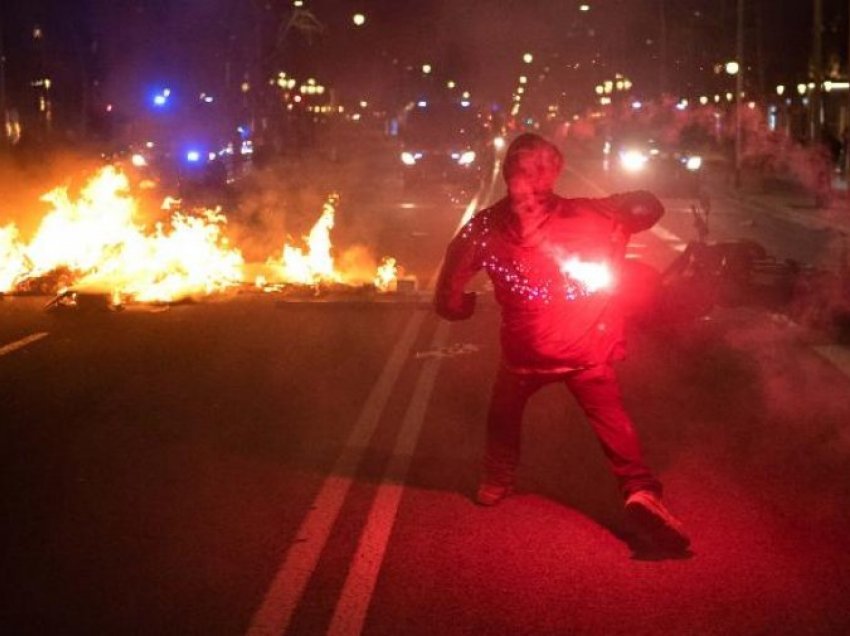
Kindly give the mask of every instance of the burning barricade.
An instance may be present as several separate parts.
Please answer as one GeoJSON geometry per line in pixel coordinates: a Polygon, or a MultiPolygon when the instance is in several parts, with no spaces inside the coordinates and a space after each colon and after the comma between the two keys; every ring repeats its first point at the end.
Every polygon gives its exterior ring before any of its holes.
{"type": "Polygon", "coordinates": [[[15,224],[0,226],[0,294],[26,294],[55,295],[48,309],[80,306],[114,308],[130,303],[173,303],[253,287],[265,291],[315,295],[332,290],[368,290],[373,293],[395,290],[399,270],[394,258],[386,258],[378,265],[361,247],[357,265],[339,269],[334,259],[330,236],[339,199],[335,194],[328,198],[318,221],[305,239],[304,249],[286,243],[280,256],[271,258],[263,265],[253,268],[263,270],[251,284],[246,283],[249,268],[239,248],[231,245],[226,234],[227,218],[219,209],[181,210],[178,202],[167,197],[162,207],[168,218],[152,224],[145,224],[126,176],[111,165],[100,169],[73,197],[66,186],[55,188],[40,198],[49,208],[29,242],[23,240],[15,224]]]}

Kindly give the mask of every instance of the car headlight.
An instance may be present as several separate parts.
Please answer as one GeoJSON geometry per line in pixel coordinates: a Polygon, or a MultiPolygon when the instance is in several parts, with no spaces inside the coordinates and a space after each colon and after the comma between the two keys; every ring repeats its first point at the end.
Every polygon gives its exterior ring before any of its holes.
{"type": "Polygon", "coordinates": [[[648,160],[647,154],[637,150],[628,150],[620,153],[620,163],[623,169],[630,172],[636,172],[642,170],[645,166],[648,160]]]}
{"type": "Polygon", "coordinates": [[[410,166],[415,165],[416,161],[416,157],[413,153],[405,151],[401,153],[401,161],[406,165],[410,166]]]}
{"type": "Polygon", "coordinates": [[[463,152],[457,160],[459,165],[466,166],[471,164],[475,161],[476,157],[475,151],[469,150],[463,152]]]}
{"type": "Polygon", "coordinates": [[[702,165],[702,158],[699,156],[689,156],[685,161],[685,165],[688,171],[696,171],[700,169],[702,165]]]}

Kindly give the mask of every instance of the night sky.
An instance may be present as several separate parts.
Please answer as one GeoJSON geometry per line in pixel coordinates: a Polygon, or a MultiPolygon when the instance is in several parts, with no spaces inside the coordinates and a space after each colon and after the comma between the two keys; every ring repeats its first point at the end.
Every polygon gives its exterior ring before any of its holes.
{"type": "MultiPolygon", "coordinates": [[[[580,2],[561,0],[305,0],[305,5],[321,23],[324,31],[311,37],[292,31],[276,52],[273,45],[279,25],[289,17],[292,0],[3,0],[2,13],[9,96],[18,93],[41,67],[71,87],[84,76],[96,81],[98,98],[130,108],[151,85],[191,84],[192,90],[220,91],[226,82],[277,69],[301,76],[314,75],[352,99],[390,93],[426,61],[434,66],[434,80],[454,79],[484,100],[507,100],[517,74],[528,71],[519,58],[526,49],[536,54],[534,72],[545,74],[549,93],[583,91],[618,72],[634,79],[636,91],[651,95],[662,86],[680,95],[713,90],[718,80],[711,67],[735,55],[735,0],[596,0],[588,13],[579,11],[580,2]],[[44,39],[39,49],[30,37],[35,23],[43,27],[44,39]],[[368,17],[365,27],[354,28],[350,15],[360,10],[368,17]],[[667,65],[661,64],[666,23],[667,65]]],[[[782,1],[747,0],[747,53],[750,88],[770,93],[777,82],[794,83],[806,78],[811,41],[812,3],[807,0],[782,1]]],[[[847,2],[824,0],[824,59],[846,63],[847,2]]]]}

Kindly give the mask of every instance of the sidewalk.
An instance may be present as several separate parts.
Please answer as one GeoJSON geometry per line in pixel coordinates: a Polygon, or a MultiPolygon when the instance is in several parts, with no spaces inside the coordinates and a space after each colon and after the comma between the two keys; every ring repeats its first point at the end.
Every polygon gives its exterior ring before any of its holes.
{"type": "Polygon", "coordinates": [[[806,227],[819,228],[829,228],[839,232],[850,234],[850,192],[847,179],[841,175],[833,175],[831,195],[827,206],[819,206],[814,192],[791,180],[773,176],[767,177],[751,172],[742,174],[740,187],[736,188],[730,174],[716,173],[714,179],[709,181],[707,189],[711,197],[730,198],[773,214],[777,214],[806,227]]]}

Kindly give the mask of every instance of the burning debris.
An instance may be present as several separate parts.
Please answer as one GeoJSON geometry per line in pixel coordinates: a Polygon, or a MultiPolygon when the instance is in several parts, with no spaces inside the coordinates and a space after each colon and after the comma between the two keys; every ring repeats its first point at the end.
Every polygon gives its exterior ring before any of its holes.
{"type": "MultiPolygon", "coordinates": [[[[161,210],[171,217],[150,227],[140,221],[137,201],[131,196],[128,177],[111,165],[98,171],[74,197],[70,195],[67,187],[57,187],[40,198],[51,207],[30,241],[22,241],[14,223],[0,228],[0,293],[57,295],[48,309],[100,306],[102,297],[110,308],[121,307],[128,303],[170,303],[245,287],[247,265],[240,250],[230,244],[225,232],[227,220],[219,209],[182,210],[179,201],[166,196],[161,210]]],[[[255,277],[255,285],[265,291],[316,294],[320,292],[362,286],[385,293],[394,289],[400,273],[395,259],[387,257],[378,266],[363,247],[355,260],[346,251],[341,259],[345,266],[340,269],[334,259],[330,235],[339,198],[333,194],[325,202],[321,216],[304,240],[304,248],[285,243],[280,258],[267,260],[262,274],[255,277]]]]}
{"type": "Polygon", "coordinates": [[[311,296],[360,291],[369,292],[376,291],[387,292],[396,290],[399,278],[399,268],[395,258],[386,257],[376,266],[373,260],[364,249],[356,247],[347,250],[340,259],[347,265],[340,269],[334,256],[330,233],[334,226],[336,210],[339,204],[339,196],[332,193],[324,203],[322,214],[310,231],[303,239],[304,247],[299,247],[290,243],[285,244],[280,258],[267,260],[267,274],[256,277],[255,284],[266,291],[283,291],[292,295],[311,296]]]}
{"type": "Polygon", "coordinates": [[[157,223],[152,230],[139,223],[137,202],[130,195],[127,177],[110,166],[102,169],[83,187],[78,197],[72,199],[66,187],[55,188],[41,198],[53,208],[42,220],[33,238],[26,244],[19,242],[15,226],[5,228],[6,241],[2,244],[4,268],[1,283],[6,291],[38,293],[60,293],[67,288],[86,293],[105,293],[128,302],[172,301],[196,295],[205,295],[226,289],[241,282],[243,261],[240,251],[229,246],[223,231],[226,220],[217,210],[204,210],[194,215],[175,210],[168,223],[157,223]]]}

